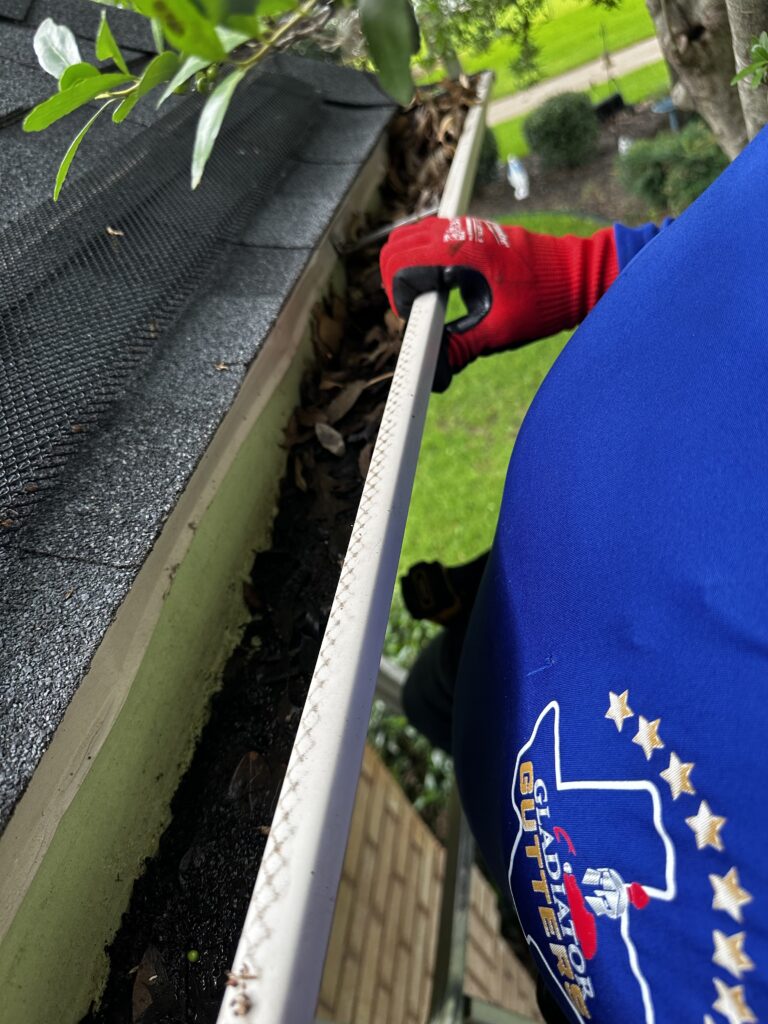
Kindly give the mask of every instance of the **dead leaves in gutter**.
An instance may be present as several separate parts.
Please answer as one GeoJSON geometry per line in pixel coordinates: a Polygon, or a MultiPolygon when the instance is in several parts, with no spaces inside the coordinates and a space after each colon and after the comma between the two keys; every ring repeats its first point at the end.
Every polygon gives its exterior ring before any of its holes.
{"type": "Polygon", "coordinates": [[[322,447],[333,455],[340,458],[346,454],[346,445],[343,436],[331,426],[323,422],[319,422],[315,424],[315,433],[318,440],[322,447]]]}
{"type": "Polygon", "coordinates": [[[319,514],[332,514],[354,500],[368,470],[388,390],[402,341],[402,323],[387,309],[378,274],[377,253],[371,252],[357,257],[347,269],[349,283],[346,300],[335,295],[317,304],[313,312],[311,331],[319,366],[314,375],[303,384],[303,404],[294,412],[286,432],[285,445],[292,450],[292,480],[299,491],[317,495],[319,514]],[[350,451],[352,459],[344,459],[350,451]]]}
{"type": "Polygon", "coordinates": [[[387,178],[387,184],[396,208],[396,216],[421,211],[439,202],[448,169],[453,158],[468,110],[478,102],[476,81],[463,76],[457,81],[446,81],[436,86],[419,90],[418,102],[394,117],[390,129],[390,166],[387,178]]]}
{"type": "MultiPolygon", "coordinates": [[[[318,497],[312,516],[333,516],[356,500],[355,494],[370,467],[374,445],[402,340],[403,325],[389,309],[381,285],[378,263],[378,246],[373,245],[346,257],[347,288],[344,297],[334,295],[315,305],[311,327],[319,370],[303,384],[302,405],[294,412],[286,432],[285,445],[292,453],[292,479],[298,491],[318,497]]],[[[468,110],[477,102],[476,82],[465,78],[420,91],[418,103],[394,117],[390,128],[388,177],[383,188],[387,221],[424,209],[439,200],[468,110]]]]}

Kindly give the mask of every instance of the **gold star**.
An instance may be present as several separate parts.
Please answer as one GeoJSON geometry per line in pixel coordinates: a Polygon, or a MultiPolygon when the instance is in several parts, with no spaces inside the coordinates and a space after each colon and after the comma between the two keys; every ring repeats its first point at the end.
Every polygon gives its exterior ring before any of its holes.
{"type": "Polygon", "coordinates": [[[743,947],[746,937],[746,932],[740,932],[728,937],[720,930],[714,930],[713,937],[715,950],[712,959],[715,964],[731,973],[735,977],[740,980],[743,972],[753,970],[755,965],[749,956],[744,952],[743,947]]]}
{"type": "Polygon", "coordinates": [[[658,728],[660,724],[660,718],[650,722],[643,716],[639,715],[639,722],[638,731],[632,742],[642,747],[647,760],[650,760],[654,750],[663,748],[664,744],[658,736],[658,728]]]}
{"type": "Polygon", "coordinates": [[[703,800],[700,804],[699,810],[695,816],[688,817],[684,820],[695,833],[697,849],[701,850],[710,846],[719,851],[724,850],[724,845],[719,833],[721,828],[726,824],[727,819],[713,814],[707,802],[703,800]]]}
{"type": "Polygon", "coordinates": [[[716,874],[710,874],[709,879],[712,885],[714,893],[712,907],[717,910],[722,910],[729,914],[736,922],[741,923],[743,919],[741,907],[752,902],[753,898],[751,894],[740,886],[737,869],[733,866],[728,873],[722,877],[716,874]]]}
{"type": "Polygon", "coordinates": [[[713,982],[719,997],[712,1005],[714,1009],[728,1019],[728,1024],[756,1024],[757,1018],[745,1001],[744,986],[741,985],[730,987],[718,978],[714,978],[713,982]]]}
{"type": "Polygon", "coordinates": [[[659,776],[669,784],[673,800],[677,799],[682,793],[695,794],[695,789],[690,781],[690,774],[694,767],[694,763],[683,763],[675,752],[671,752],[668,768],[661,772],[659,776]]]}
{"type": "Polygon", "coordinates": [[[628,705],[628,690],[625,690],[621,695],[617,695],[611,691],[609,693],[610,706],[604,718],[612,720],[620,733],[623,727],[623,723],[625,719],[633,717],[634,713],[628,705]]]}
{"type": "Polygon", "coordinates": [[[705,1013],[703,1024],[715,1024],[715,1022],[711,1016],[712,1015],[706,1014],[705,1013]]]}

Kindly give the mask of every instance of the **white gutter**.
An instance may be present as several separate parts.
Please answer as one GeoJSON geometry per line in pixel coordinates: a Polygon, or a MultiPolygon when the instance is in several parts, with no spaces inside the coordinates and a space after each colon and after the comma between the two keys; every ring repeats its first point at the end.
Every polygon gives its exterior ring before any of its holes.
{"type": "MultiPolygon", "coordinates": [[[[233,984],[224,999],[217,1024],[309,1024],[314,1018],[371,708],[420,444],[445,316],[445,298],[431,292],[414,303],[327,626],[233,966],[233,984]]],[[[491,75],[486,73],[481,80],[478,105],[469,110],[440,204],[440,216],[460,216],[470,199],[482,139],[491,75]]]]}

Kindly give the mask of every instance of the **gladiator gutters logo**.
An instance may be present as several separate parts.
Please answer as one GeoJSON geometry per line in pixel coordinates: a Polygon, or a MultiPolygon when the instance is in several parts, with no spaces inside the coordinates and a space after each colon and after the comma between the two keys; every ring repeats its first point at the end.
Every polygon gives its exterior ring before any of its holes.
{"type": "Polygon", "coordinates": [[[639,1020],[655,1024],[651,994],[630,935],[630,912],[641,913],[653,899],[670,902],[675,896],[675,850],[662,822],[660,793],[649,781],[564,781],[560,772],[560,708],[554,701],[541,712],[530,739],[517,756],[513,801],[520,825],[510,860],[510,884],[520,903],[526,882],[536,899],[540,929],[529,928],[527,938],[570,1003],[579,1021],[592,1019],[592,1004],[599,996],[591,967],[601,953],[598,940],[597,917],[615,921],[624,950],[625,974],[637,986],[639,1020]],[[639,818],[648,819],[653,846],[643,866],[632,850],[612,845],[606,823],[639,818]],[[595,823],[595,791],[600,791],[599,821],[595,823]]]}
{"type": "MultiPolygon", "coordinates": [[[[517,756],[511,797],[518,824],[509,862],[510,889],[530,947],[576,1021],[615,1021],[619,1012],[627,1021],[657,1024],[650,978],[659,964],[647,955],[664,923],[663,906],[676,900],[676,918],[687,917],[690,897],[677,892],[675,848],[662,818],[662,794],[651,779],[603,780],[568,780],[562,778],[560,704],[554,700],[540,712],[529,738],[517,756]],[[645,965],[631,936],[632,921],[647,959],[645,965]]],[[[711,964],[740,981],[755,965],[745,951],[746,931],[727,936],[723,930],[722,914],[741,924],[743,907],[752,901],[734,866],[723,874],[709,873],[713,922],[711,964]]],[[[684,798],[693,799],[697,794],[690,777],[695,765],[670,752],[669,766],[657,774],[669,788],[670,811],[680,805],[684,822],[694,835],[696,850],[711,849],[727,858],[722,832],[727,819],[713,813],[706,800],[700,800],[698,812],[686,815],[684,798]]],[[[753,1024],[758,1020],[748,1005],[744,986],[712,976],[716,998],[710,1005],[731,1024],[753,1024]]],[[[660,721],[639,717],[635,742],[649,762],[665,745],[659,734],[660,721]]],[[[611,694],[607,717],[621,734],[625,719],[634,718],[627,693],[611,694]]],[[[703,1013],[704,1024],[714,1024],[710,1015],[703,1013]]]]}
{"type": "Polygon", "coordinates": [[[572,1003],[582,1016],[590,1017],[586,1001],[594,996],[594,987],[587,970],[587,961],[593,957],[596,949],[595,932],[579,926],[579,918],[574,919],[572,906],[565,888],[565,880],[573,878],[570,864],[561,865],[559,851],[550,848],[562,838],[571,852],[576,854],[568,832],[555,825],[549,833],[542,823],[550,814],[546,784],[540,779],[536,779],[532,760],[520,765],[518,776],[521,799],[519,806],[523,829],[526,834],[525,856],[533,860],[540,876],[531,880],[531,888],[540,900],[538,911],[545,936],[550,939],[549,950],[556,962],[558,972],[565,981],[564,988],[572,1003]]]}

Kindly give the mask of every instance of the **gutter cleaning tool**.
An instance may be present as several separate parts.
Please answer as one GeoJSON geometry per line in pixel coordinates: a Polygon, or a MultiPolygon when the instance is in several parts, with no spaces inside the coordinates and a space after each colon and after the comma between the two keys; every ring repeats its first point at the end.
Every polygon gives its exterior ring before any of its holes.
{"type": "Polygon", "coordinates": [[[341,255],[347,255],[361,250],[371,244],[387,238],[397,228],[415,223],[438,213],[439,207],[435,204],[414,214],[391,223],[386,224],[348,244],[336,246],[337,252],[341,255]]]}

